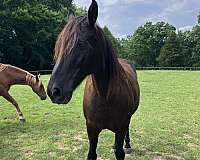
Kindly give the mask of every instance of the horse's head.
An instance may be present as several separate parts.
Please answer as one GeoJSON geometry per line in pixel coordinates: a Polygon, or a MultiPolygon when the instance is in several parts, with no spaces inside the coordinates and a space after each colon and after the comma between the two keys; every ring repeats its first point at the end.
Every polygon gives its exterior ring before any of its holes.
{"type": "Polygon", "coordinates": [[[96,21],[98,16],[98,6],[96,1],[92,0],[92,3],[88,11],[88,17],[70,17],[67,24],[61,32],[58,37],[55,47],[55,60],[56,64],[55,65],[49,82],[47,91],[50,98],[51,98],[52,102],[60,104],[67,103],[71,100],[72,94],[75,89],[83,80],[87,75],[97,72],[98,68],[102,61],[102,57],[100,53],[102,50],[102,46],[101,42],[102,38],[99,33],[103,31],[96,25],[96,21]]]}
{"type": "Polygon", "coordinates": [[[43,86],[42,81],[40,80],[38,75],[36,75],[35,78],[35,80],[33,84],[32,85],[32,90],[42,99],[40,100],[45,100],[47,97],[46,90],[45,92],[44,85],[43,86]]]}

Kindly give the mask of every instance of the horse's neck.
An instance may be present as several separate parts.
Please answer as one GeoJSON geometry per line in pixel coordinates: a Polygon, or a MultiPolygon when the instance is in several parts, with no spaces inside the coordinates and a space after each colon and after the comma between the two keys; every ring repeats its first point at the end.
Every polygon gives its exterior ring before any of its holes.
{"type": "Polygon", "coordinates": [[[95,85],[96,90],[100,96],[105,97],[107,96],[108,89],[109,83],[109,77],[102,71],[103,72],[99,72],[92,75],[93,84],[95,85]]]}
{"type": "Polygon", "coordinates": [[[35,77],[33,75],[28,72],[16,67],[10,66],[8,68],[8,74],[10,75],[9,78],[10,76],[10,81],[11,85],[19,84],[20,85],[28,85],[32,87],[32,84],[34,83],[27,82],[27,76],[31,77],[35,77]]]}
{"type": "Polygon", "coordinates": [[[111,50],[106,50],[108,51],[103,54],[106,55],[104,60],[103,67],[101,65],[101,69],[96,73],[92,75],[93,82],[97,91],[101,96],[106,98],[108,97],[110,93],[109,94],[111,87],[112,89],[111,85],[113,86],[116,81],[118,81],[119,74],[119,68],[122,66],[119,63],[118,59],[117,59],[116,55],[112,55],[115,53],[113,53],[112,48],[110,48],[111,50]]]}
{"type": "Polygon", "coordinates": [[[35,88],[34,87],[36,83],[36,77],[33,75],[29,73],[28,72],[26,76],[26,80],[25,84],[30,86],[31,88],[35,88]]]}

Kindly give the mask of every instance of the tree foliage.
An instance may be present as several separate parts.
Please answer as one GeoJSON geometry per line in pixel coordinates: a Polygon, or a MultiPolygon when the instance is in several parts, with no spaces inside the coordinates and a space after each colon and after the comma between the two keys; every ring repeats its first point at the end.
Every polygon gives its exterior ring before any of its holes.
{"type": "Polygon", "coordinates": [[[103,30],[105,35],[106,35],[108,39],[110,39],[111,42],[113,47],[117,53],[119,52],[120,48],[120,43],[119,42],[113,35],[110,31],[107,26],[104,26],[103,30]]]}
{"type": "Polygon", "coordinates": [[[192,66],[200,66],[200,26],[198,25],[196,26],[195,26],[191,32],[191,41],[193,46],[192,47],[192,57],[191,62],[192,60],[192,66]]]}
{"type": "Polygon", "coordinates": [[[47,69],[51,66],[52,60],[52,54],[54,46],[55,40],[60,29],[65,20],[67,14],[73,9],[71,1],[67,1],[61,0],[57,1],[49,0],[31,0],[33,1],[25,0],[20,1],[16,0],[3,0],[0,4],[0,49],[1,61],[5,63],[9,63],[17,66],[23,68],[31,70],[42,69],[47,69]]]}
{"type": "Polygon", "coordinates": [[[118,40],[120,44],[119,53],[120,56],[129,60],[137,66],[148,67],[148,66],[153,67],[160,66],[171,67],[175,66],[184,67],[200,67],[200,14],[198,17],[198,22],[199,24],[193,27],[192,31],[177,31],[175,27],[167,23],[163,22],[158,22],[154,24],[152,22],[148,22],[144,25],[139,27],[133,34],[122,39],[118,40]]]}
{"type": "Polygon", "coordinates": [[[160,51],[162,47],[165,42],[165,40],[168,36],[170,32],[175,30],[175,27],[172,26],[167,23],[161,22],[154,24],[152,22],[148,22],[143,26],[139,27],[136,31],[131,37],[131,39],[129,36],[129,47],[131,52],[129,57],[130,59],[135,61],[136,65],[143,66],[155,66],[157,65],[157,61],[156,60],[160,53],[160,51]]]}
{"type": "MultiPolygon", "coordinates": [[[[52,68],[52,57],[56,38],[63,27],[65,25],[70,14],[81,16],[82,15],[87,15],[87,11],[86,8],[79,8],[73,5],[73,0],[19,0],[0,0],[0,62],[7,63],[29,70],[50,69],[52,68]]],[[[119,57],[127,59],[138,66],[143,66],[141,67],[149,66],[153,67],[160,66],[165,66],[169,67],[174,66],[196,66],[200,67],[200,13],[198,19],[198,24],[190,31],[184,32],[180,31],[177,32],[175,27],[165,22],[159,22],[155,23],[149,22],[139,27],[133,34],[121,39],[115,38],[107,26],[103,28],[105,34],[111,41],[113,46],[119,57]]]]}
{"type": "Polygon", "coordinates": [[[180,67],[182,63],[181,62],[181,58],[182,58],[180,54],[180,44],[178,40],[177,36],[175,32],[171,32],[162,48],[161,49],[160,54],[158,58],[159,65],[165,67],[171,66],[172,67],[180,67]]]}
{"type": "Polygon", "coordinates": [[[182,60],[180,66],[184,67],[191,66],[192,66],[192,61],[191,56],[192,58],[193,42],[191,40],[191,32],[189,31],[184,32],[180,31],[179,31],[177,35],[178,40],[180,47],[179,53],[182,58],[182,60]]]}

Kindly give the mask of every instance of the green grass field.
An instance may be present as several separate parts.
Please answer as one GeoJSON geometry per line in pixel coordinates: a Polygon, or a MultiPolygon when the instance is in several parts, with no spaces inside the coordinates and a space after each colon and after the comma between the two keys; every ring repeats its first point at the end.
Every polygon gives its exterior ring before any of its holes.
{"type": "MultiPolygon", "coordinates": [[[[130,130],[131,134],[131,142],[134,152],[130,155],[126,156],[126,160],[200,160],[200,72],[178,71],[139,71],[138,73],[141,90],[141,101],[139,109],[132,118],[130,130]]],[[[68,105],[53,105],[50,100],[44,101],[40,101],[38,97],[33,93],[29,87],[19,86],[15,86],[11,89],[11,93],[19,103],[20,107],[26,118],[26,123],[23,124],[18,121],[14,107],[13,107],[0,96],[0,160],[15,160],[28,159],[41,160],[46,159],[51,160],[83,160],[87,158],[88,144],[85,122],[82,110],[82,98],[84,85],[81,85],[75,92],[71,101],[68,105]]],[[[99,160],[114,160],[114,155],[111,151],[111,147],[114,141],[114,136],[112,132],[106,130],[100,134],[97,152],[99,160]]],[[[42,78],[46,86],[49,76],[43,76],[42,78]]]]}

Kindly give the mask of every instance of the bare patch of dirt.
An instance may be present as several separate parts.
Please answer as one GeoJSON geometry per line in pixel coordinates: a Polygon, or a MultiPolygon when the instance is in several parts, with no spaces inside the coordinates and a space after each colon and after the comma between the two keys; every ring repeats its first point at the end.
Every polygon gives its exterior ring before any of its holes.
{"type": "Polygon", "coordinates": [[[72,150],[72,152],[75,152],[82,149],[82,145],[77,145],[79,146],[74,146],[72,150]]]}
{"type": "Polygon", "coordinates": [[[160,156],[155,156],[154,158],[153,156],[153,160],[165,160],[160,156]]]}
{"type": "Polygon", "coordinates": [[[192,136],[188,135],[189,134],[185,134],[182,136],[186,139],[192,139],[192,136]]]}
{"type": "Polygon", "coordinates": [[[30,158],[32,157],[34,153],[33,152],[32,150],[29,150],[25,151],[25,157],[30,158]]]}
{"type": "Polygon", "coordinates": [[[77,135],[73,137],[73,139],[78,141],[81,142],[87,142],[88,140],[82,137],[84,136],[81,134],[77,134],[77,135]]]}
{"type": "Polygon", "coordinates": [[[191,143],[190,142],[187,146],[192,149],[200,148],[200,146],[196,144],[191,143]]]}
{"type": "Polygon", "coordinates": [[[47,154],[51,157],[56,157],[56,152],[50,152],[47,154]]]}
{"type": "Polygon", "coordinates": [[[68,146],[67,148],[63,142],[57,142],[56,144],[58,149],[63,150],[67,150],[68,148],[68,146]]]}

